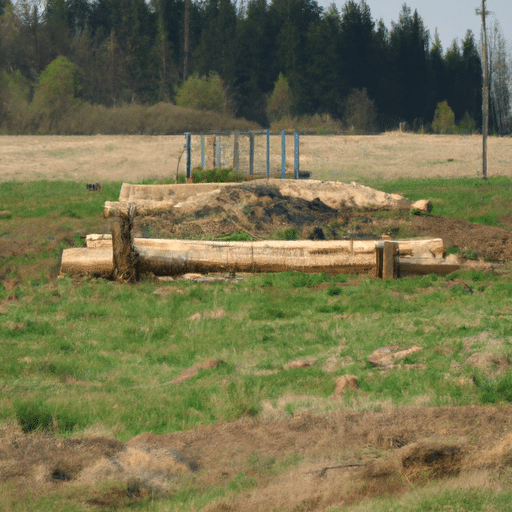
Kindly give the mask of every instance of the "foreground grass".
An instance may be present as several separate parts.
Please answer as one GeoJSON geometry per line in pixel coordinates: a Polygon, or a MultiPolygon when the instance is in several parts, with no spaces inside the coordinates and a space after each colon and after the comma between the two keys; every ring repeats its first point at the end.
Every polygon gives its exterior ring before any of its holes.
{"type": "Polygon", "coordinates": [[[0,362],[3,396],[0,405],[0,417],[21,423],[26,430],[49,427],[55,419],[60,432],[82,432],[99,424],[122,440],[149,430],[158,433],[192,428],[217,421],[229,421],[245,415],[260,415],[264,401],[270,403],[278,416],[313,408],[322,413],[338,406],[355,408],[391,404],[459,405],[512,399],[506,376],[481,372],[465,362],[473,354],[493,347],[496,355],[508,360],[512,355],[512,285],[507,278],[474,271],[457,273],[445,278],[430,276],[386,282],[367,277],[346,280],[346,276],[305,275],[292,273],[253,276],[238,284],[181,282],[161,287],[151,281],[128,287],[105,281],[73,281],[66,279],[51,284],[21,287],[1,295],[0,337],[4,354],[0,362]],[[423,346],[423,350],[404,362],[423,365],[416,370],[376,371],[366,360],[375,348],[391,344],[423,346]],[[331,400],[336,376],[347,373],[358,376],[362,392],[346,396],[342,403],[334,406],[331,400]],[[202,370],[196,376],[180,384],[171,383],[184,369],[210,358],[223,361],[218,368],[202,370]],[[286,369],[287,362],[309,357],[316,359],[318,364],[302,369],[286,369]],[[329,361],[339,364],[334,373],[324,370],[329,361]]]}
{"type": "MultiPolygon", "coordinates": [[[[322,413],[339,410],[379,409],[387,406],[494,404],[512,401],[512,382],[509,366],[512,355],[512,286],[509,276],[464,270],[446,277],[428,276],[384,282],[369,276],[307,275],[292,273],[247,276],[241,283],[199,283],[180,281],[164,284],[148,280],[129,287],[101,280],[55,280],[62,248],[83,243],[79,235],[106,230],[101,215],[104,201],[118,198],[119,184],[107,184],[99,194],[87,193],[80,184],[38,182],[33,184],[0,184],[0,210],[10,210],[13,217],[0,219],[2,251],[13,245],[21,249],[0,261],[0,279],[11,286],[0,285],[0,422],[16,422],[27,432],[41,431],[64,436],[102,432],[126,440],[143,432],[171,432],[249,416],[264,419],[289,418],[305,410],[322,413]],[[416,344],[423,348],[388,371],[373,368],[367,359],[374,349],[389,345],[409,346],[416,344]],[[332,399],[336,378],[346,373],[357,376],[361,389],[346,393],[338,402],[332,399]],[[185,369],[211,358],[222,362],[215,368],[203,369],[185,382],[171,383],[185,369]],[[289,368],[287,363],[308,357],[317,363],[305,368],[289,368]],[[474,355],[491,354],[488,365],[474,365],[474,355]]],[[[497,177],[481,186],[481,180],[436,180],[383,183],[378,188],[416,198],[431,197],[436,213],[465,218],[477,214],[485,224],[488,205],[480,197],[492,202],[498,213],[497,224],[506,222],[510,182],[497,177]]],[[[432,487],[420,493],[414,489],[401,499],[375,499],[349,510],[508,510],[511,493],[498,487],[457,489],[432,487]]],[[[197,510],[219,497],[244,492],[256,483],[243,475],[223,487],[196,489],[193,484],[181,486],[172,497],[159,502],[147,499],[117,507],[121,510],[197,510]]],[[[79,497],[58,493],[20,502],[15,489],[2,485],[1,509],[10,510],[81,510],[79,497]]],[[[125,486],[110,490],[125,497],[125,486]]]]}

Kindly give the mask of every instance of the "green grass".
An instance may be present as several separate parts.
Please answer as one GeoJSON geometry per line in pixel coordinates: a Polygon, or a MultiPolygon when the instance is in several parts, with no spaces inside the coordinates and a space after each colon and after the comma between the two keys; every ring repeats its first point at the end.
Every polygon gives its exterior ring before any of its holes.
{"type": "MultiPolygon", "coordinates": [[[[143,432],[166,433],[245,418],[261,418],[266,404],[271,403],[276,418],[288,418],[307,410],[317,413],[378,408],[387,403],[399,406],[421,404],[432,405],[498,404],[512,402],[510,373],[476,369],[465,362],[474,352],[491,351],[505,360],[512,359],[512,285],[509,276],[473,271],[459,271],[444,277],[433,275],[389,281],[376,280],[372,277],[300,273],[256,274],[238,283],[199,283],[180,281],[162,285],[150,280],[127,286],[101,280],[55,278],[62,248],[83,245],[82,234],[103,231],[103,202],[118,197],[120,184],[104,184],[102,192],[88,193],[82,183],[0,183],[0,208],[12,211],[12,218],[0,220],[0,240],[21,247],[20,252],[3,258],[0,268],[0,306],[0,417],[3,422],[17,422],[25,432],[45,432],[64,437],[100,429],[124,441],[143,432]],[[396,368],[385,372],[373,368],[367,360],[374,349],[392,344],[420,345],[423,349],[400,363],[417,369],[396,368]],[[348,373],[358,376],[361,391],[348,392],[338,403],[331,400],[337,376],[348,373]],[[209,358],[223,361],[218,367],[200,370],[195,376],[177,385],[171,382],[186,369],[209,358]],[[316,358],[317,365],[290,370],[288,363],[301,358],[316,358]],[[323,365],[332,359],[345,364],[329,372],[323,365]],[[168,287],[179,288],[184,293],[154,293],[168,287]],[[223,309],[225,315],[207,315],[223,309]],[[15,277],[17,286],[6,286],[15,277]]],[[[494,203],[499,220],[507,216],[510,182],[499,177],[483,183],[474,179],[385,182],[378,187],[413,198],[432,197],[436,213],[463,218],[474,215],[493,224],[496,217],[480,196],[494,203]]],[[[511,498],[509,491],[440,490],[414,498],[369,500],[360,510],[457,510],[506,510],[511,498]]],[[[280,472],[280,463],[256,454],[249,462],[252,471],[235,474],[224,487],[197,488],[193,481],[181,485],[166,503],[170,509],[195,510],[217,498],[251,490],[256,479],[280,472]]],[[[34,510],[58,511],[75,510],[66,503],[69,497],[57,495],[34,498],[34,510]]],[[[9,490],[0,501],[6,510],[22,510],[11,500],[16,492],[9,490]]],[[[152,504],[142,500],[135,508],[151,510],[152,504]]],[[[235,239],[245,239],[245,233],[234,233],[235,239]]]]}
{"type": "Polygon", "coordinates": [[[390,498],[372,500],[361,505],[332,509],[328,512],[380,512],[443,512],[447,511],[468,512],[505,512],[510,510],[510,501],[512,497],[512,493],[507,491],[497,491],[478,488],[446,489],[433,486],[426,490],[417,491],[406,494],[402,499],[390,498]]]}
{"type": "Polygon", "coordinates": [[[420,199],[430,199],[433,205],[433,214],[462,219],[477,223],[503,227],[507,224],[506,219],[510,220],[510,206],[512,199],[512,179],[504,176],[496,176],[484,180],[480,178],[457,178],[447,179],[439,178],[417,179],[401,179],[394,181],[372,180],[364,180],[364,184],[389,193],[398,193],[414,201],[420,199]]]}
{"type": "MultiPolygon", "coordinates": [[[[0,409],[2,418],[20,422],[26,430],[49,427],[49,416],[63,422],[63,431],[81,431],[98,423],[104,425],[123,440],[148,430],[159,433],[190,428],[217,421],[229,421],[245,415],[258,415],[264,399],[276,399],[287,394],[307,394],[325,399],[325,410],[336,379],[322,371],[322,365],[345,338],[340,356],[352,355],[354,371],[361,380],[361,387],[376,402],[390,400],[397,405],[412,404],[418,396],[429,395],[431,404],[461,404],[509,401],[508,380],[491,376],[488,394],[479,387],[461,388],[455,379],[462,376],[470,378],[475,370],[463,364],[472,352],[461,348],[461,342],[484,332],[502,340],[500,353],[509,358],[512,354],[512,329],[509,322],[512,309],[512,287],[506,278],[477,272],[460,272],[456,275],[475,292],[469,294],[464,286],[449,286],[451,277],[429,276],[382,282],[369,277],[361,281],[341,276],[348,286],[334,286],[340,276],[287,274],[256,275],[239,284],[213,284],[179,283],[184,295],[155,296],[156,283],[145,282],[129,287],[98,280],[77,282],[67,279],[43,285],[21,287],[15,292],[0,292],[0,302],[8,304],[0,322],[0,337],[6,352],[0,363],[0,371],[5,393],[0,409]],[[374,371],[366,360],[373,350],[391,342],[405,345],[420,344],[424,349],[404,363],[426,365],[426,370],[392,372],[384,376],[374,371]],[[208,358],[220,359],[225,363],[216,369],[202,370],[190,380],[178,385],[170,383],[181,371],[208,358]],[[307,369],[283,370],[288,362],[301,357],[316,357],[318,364],[307,369]],[[208,318],[207,312],[222,309],[226,312],[222,318],[208,318]],[[281,370],[274,374],[257,376],[261,367],[281,370]],[[133,399],[139,403],[137,416],[132,414],[133,399]],[[453,378],[439,381],[438,374],[450,374],[453,378]],[[201,320],[188,320],[195,313],[202,313],[201,320]],[[321,282],[327,282],[327,288],[314,289],[321,282]],[[451,368],[452,360],[461,366],[455,371],[451,368]],[[179,388],[179,395],[168,391],[179,388]]],[[[348,397],[345,405],[358,408],[358,394],[348,397]]]]}

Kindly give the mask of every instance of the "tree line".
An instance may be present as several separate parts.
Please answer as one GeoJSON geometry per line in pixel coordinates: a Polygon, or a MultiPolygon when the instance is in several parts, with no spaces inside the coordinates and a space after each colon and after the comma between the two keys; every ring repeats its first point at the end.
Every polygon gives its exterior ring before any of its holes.
{"type": "MultiPolygon", "coordinates": [[[[349,0],[338,10],[334,4],[324,11],[315,0],[48,0],[0,0],[0,119],[6,118],[26,101],[26,115],[48,118],[58,105],[60,112],[79,102],[110,108],[129,104],[152,105],[162,102],[194,106],[194,99],[206,95],[222,98],[208,107],[267,126],[278,116],[294,117],[324,115],[341,122],[378,130],[395,128],[403,121],[416,131],[432,124],[439,104],[445,101],[453,113],[455,124],[476,129],[481,125],[482,66],[474,34],[469,30],[463,41],[455,41],[445,53],[437,34],[430,34],[418,12],[405,5],[389,29],[383,22],[374,20],[367,2],[349,0]]],[[[492,89],[491,130],[501,134],[510,132],[509,69],[504,41],[497,27],[491,59],[495,80],[492,89]]]]}

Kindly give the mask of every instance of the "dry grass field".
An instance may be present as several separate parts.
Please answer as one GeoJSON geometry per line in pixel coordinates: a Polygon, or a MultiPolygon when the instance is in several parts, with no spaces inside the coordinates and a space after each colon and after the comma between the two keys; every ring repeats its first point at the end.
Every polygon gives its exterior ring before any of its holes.
{"type": "MultiPolygon", "coordinates": [[[[103,181],[116,181],[139,182],[147,178],[174,178],[185,141],[184,136],[3,136],[0,140],[0,181],[65,180],[84,182],[103,181]]],[[[421,135],[392,132],[380,135],[364,136],[300,136],[300,170],[311,172],[314,179],[332,179],[348,182],[362,178],[381,179],[474,176],[482,175],[481,136],[421,135]]],[[[512,140],[508,138],[489,137],[488,146],[488,175],[512,175],[512,140]]],[[[280,136],[271,136],[271,169],[274,174],[280,169],[281,145],[280,136]]],[[[192,142],[192,166],[198,166],[201,161],[199,136],[194,136],[192,142]]],[[[293,136],[287,136],[287,164],[288,170],[293,163],[293,136]]],[[[179,172],[185,172],[185,156],[180,161],[179,172]]]]}

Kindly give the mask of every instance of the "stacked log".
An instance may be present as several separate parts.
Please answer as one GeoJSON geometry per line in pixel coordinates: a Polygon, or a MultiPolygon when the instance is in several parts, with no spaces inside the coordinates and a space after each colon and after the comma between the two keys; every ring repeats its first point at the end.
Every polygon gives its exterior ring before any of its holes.
{"type": "MultiPolygon", "coordinates": [[[[142,274],[151,273],[157,276],[173,276],[186,273],[243,272],[279,272],[289,270],[309,273],[322,272],[333,274],[353,274],[378,272],[375,241],[350,240],[332,241],[284,241],[228,242],[151,239],[135,238],[133,245],[137,260],[137,271],[142,274]]],[[[68,249],[63,252],[61,275],[87,275],[110,278],[125,274],[115,270],[115,263],[112,256],[113,246],[111,236],[88,236],[88,247],[68,249]]],[[[414,273],[421,273],[422,262],[430,272],[450,273],[459,266],[448,264],[442,259],[444,248],[442,239],[420,240],[391,241],[392,255],[398,270],[389,272],[384,277],[409,274],[401,270],[407,267],[407,261],[415,261],[414,273]]]]}

